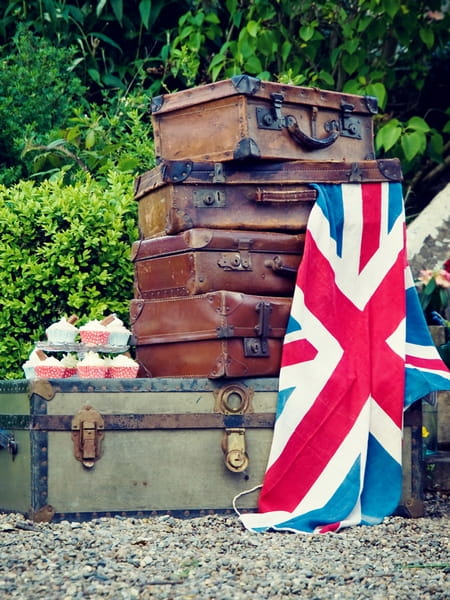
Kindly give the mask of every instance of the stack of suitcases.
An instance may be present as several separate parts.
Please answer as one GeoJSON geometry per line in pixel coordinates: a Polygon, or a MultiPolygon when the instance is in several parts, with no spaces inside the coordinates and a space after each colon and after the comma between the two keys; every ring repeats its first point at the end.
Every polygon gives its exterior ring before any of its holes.
{"type": "Polygon", "coordinates": [[[132,254],[135,275],[134,294],[130,309],[131,325],[141,377],[227,378],[278,376],[284,335],[289,316],[297,271],[302,255],[307,221],[317,193],[312,184],[401,180],[401,170],[398,160],[374,161],[373,138],[373,116],[377,111],[376,99],[309,88],[265,82],[246,74],[219,82],[153,98],[151,107],[157,166],[137,178],[135,186],[140,237],[133,245],[132,254]]]}

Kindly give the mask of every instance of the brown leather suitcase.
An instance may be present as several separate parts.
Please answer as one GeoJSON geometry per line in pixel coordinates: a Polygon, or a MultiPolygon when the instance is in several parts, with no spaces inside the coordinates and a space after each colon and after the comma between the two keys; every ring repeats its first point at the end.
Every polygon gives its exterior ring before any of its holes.
{"type": "Polygon", "coordinates": [[[130,321],[136,349],[136,358],[140,365],[139,377],[205,377],[209,378],[259,376],[277,376],[279,372],[282,343],[290,312],[291,298],[283,297],[248,295],[242,293],[219,290],[211,293],[193,296],[158,299],[131,299],[130,312],[130,321]]]}
{"type": "Polygon", "coordinates": [[[220,230],[195,228],[176,235],[137,241],[132,246],[132,259],[134,263],[134,298],[151,298],[194,295],[223,289],[251,294],[273,295],[282,296],[293,294],[296,274],[302,254],[304,242],[304,234],[291,235],[281,233],[232,230],[220,230]]]}
{"type": "Polygon", "coordinates": [[[195,227],[293,232],[300,232],[305,230],[309,214],[316,197],[316,192],[308,183],[336,183],[382,181],[401,181],[402,175],[399,159],[387,159],[352,163],[337,161],[291,161],[238,163],[234,162],[224,163],[181,161],[166,161],[136,178],[134,194],[138,205],[138,221],[141,238],[148,238],[174,234],[195,227]]]}
{"type": "Polygon", "coordinates": [[[374,158],[373,137],[373,116],[378,112],[376,97],[355,95],[263,81],[247,75],[239,75],[226,80],[155,97],[150,101],[156,154],[159,159],[228,161],[253,158],[274,160],[289,159],[361,161],[374,158]]]}

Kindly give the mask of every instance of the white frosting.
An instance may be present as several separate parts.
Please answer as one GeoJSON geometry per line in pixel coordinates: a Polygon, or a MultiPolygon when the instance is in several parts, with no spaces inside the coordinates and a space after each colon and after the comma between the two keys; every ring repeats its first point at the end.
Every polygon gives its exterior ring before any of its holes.
{"type": "Polygon", "coordinates": [[[123,321],[122,321],[114,315],[114,319],[108,324],[106,326],[108,330],[113,330],[115,331],[119,329],[124,328],[124,324],[123,321]]]}
{"type": "Polygon", "coordinates": [[[36,349],[34,349],[31,353],[29,357],[23,366],[26,367],[33,367],[37,365],[42,363],[42,362],[36,353],[36,349]]]}
{"type": "Polygon", "coordinates": [[[40,361],[40,365],[45,366],[61,366],[61,362],[59,360],[52,356],[50,356],[45,359],[46,360],[40,361]]]}
{"type": "Polygon", "coordinates": [[[46,330],[47,333],[55,330],[59,330],[64,329],[62,330],[73,331],[78,329],[73,324],[69,323],[65,317],[63,317],[59,321],[54,323],[49,326],[46,330]]]}
{"type": "Polygon", "coordinates": [[[80,327],[80,331],[84,331],[88,330],[93,331],[91,330],[98,331],[107,331],[106,327],[104,325],[100,324],[102,323],[98,320],[95,319],[90,321],[84,325],[80,327]]]}
{"type": "Polygon", "coordinates": [[[128,367],[133,366],[133,367],[137,366],[137,363],[131,357],[121,354],[123,355],[118,355],[114,357],[111,361],[111,366],[114,367],[128,367]]]}
{"type": "Polygon", "coordinates": [[[78,364],[82,366],[102,366],[102,367],[106,366],[105,364],[105,360],[98,355],[100,354],[90,351],[88,351],[85,356],[78,364]]]}
{"type": "Polygon", "coordinates": [[[78,363],[77,357],[76,356],[71,354],[66,354],[68,355],[64,355],[60,362],[62,365],[68,368],[76,368],[78,363]]]}

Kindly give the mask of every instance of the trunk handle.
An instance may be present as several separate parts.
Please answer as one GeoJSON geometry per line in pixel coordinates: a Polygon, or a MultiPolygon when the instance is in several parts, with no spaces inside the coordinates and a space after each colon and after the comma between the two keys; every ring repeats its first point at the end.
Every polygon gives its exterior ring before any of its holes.
{"type": "Polygon", "coordinates": [[[268,203],[290,203],[313,202],[317,199],[317,191],[313,188],[305,190],[265,190],[261,188],[257,188],[255,197],[252,199],[257,203],[261,204],[268,203]]]}

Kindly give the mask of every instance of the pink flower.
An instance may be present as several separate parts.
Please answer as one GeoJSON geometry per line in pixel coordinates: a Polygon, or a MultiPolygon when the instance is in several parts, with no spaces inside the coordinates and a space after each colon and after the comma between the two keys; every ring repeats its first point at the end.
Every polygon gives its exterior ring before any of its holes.
{"type": "Polygon", "coordinates": [[[418,279],[425,285],[433,278],[433,274],[434,274],[432,270],[421,270],[418,279]]]}
{"type": "Polygon", "coordinates": [[[450,288],[450,272],[449,272],[445,270],[442,270],[437,273],[435,277],[436,285],[437,285],[443,288],[450,288]]]}

